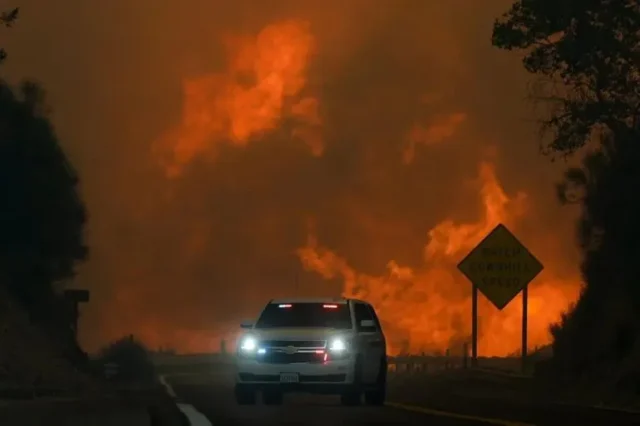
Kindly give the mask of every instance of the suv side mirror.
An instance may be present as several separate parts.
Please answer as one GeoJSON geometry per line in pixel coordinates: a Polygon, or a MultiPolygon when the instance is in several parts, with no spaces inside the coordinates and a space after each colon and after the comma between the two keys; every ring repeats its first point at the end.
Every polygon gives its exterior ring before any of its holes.
{"type": "Polygon", "coordinates": [[[241,322],[240,327],[243,329],[251,329],[253,326],[254,325],[252,320],[246,320],[241,322]]]}
{"type": "Polygon", "coordinates": [[[372,320],[363,320],[361,321],[360,322],[360,328],[364,330],[375,330],[376,326],[375,327],[375,322],[372,320]]]}

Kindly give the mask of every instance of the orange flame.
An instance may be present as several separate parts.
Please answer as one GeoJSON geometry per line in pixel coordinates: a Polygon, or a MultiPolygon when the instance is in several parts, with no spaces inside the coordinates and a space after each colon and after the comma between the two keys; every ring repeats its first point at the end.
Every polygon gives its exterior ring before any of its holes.
{"type": "MultiPolygon", "coordinates": [[[[412,353],[450,350],[459,352],[470,334],[470,285],[456,269],[456,264],[500,222],[513,229],[517,221],[527,212],[526,195],[521,193],[510,199],[501,188],[491,164],[482,163],[480,167],[481,193],[484,210],[483,217],[477,223],[457,224],[451,220],[442,221],[429,232],[429,240],[424,249],[424,266],[418,269],[401,266],[392,260],[387,264],[388,272],[387,276],[372,276],[355,270],[348,262],[331,251],[318,245],[315,235],[309,235],[306,246],[297,251],[305,269],[316,272],[326,279],[341,278],[344,282],[343,295],[368,300],[374,304],[384,324],[389,340],[391,353],[408,352],[412,353]]],[[[533,283],[529,297],[529,343],[532,348],[549,342],[548,328],[578,295],[580,281],[562,282],[548,269],[533,283]]],[[[519,351],[521,339],[521,305],[515,300],[499,313],[487,300],[480,298],[479,349],[481,355],[505,356],[519,351]]]]}
{"type": "Polygon", "coordinates": [[[184,105],[180,124],[165,135],[154,145],[155,153],[163,164],[168,177],[175,177],[181,174],[184,167],[200,154],[215,155],[217,145],[224,142],[244,147],[251,140],[277,128],[285,116],[294,119],[294,136],[301,138],[309,147],[313,155],[322,155],[323,147],[318,128],[321,123],[318,111],[318,101],[314,98],[301,96],[306,84],[305,75],[310,58],[315,50],[315,42],[308,23],[303,21],[291,20],[268,25],[255,37],[230,37],[225,41],[228,52],[228,67],[224,72],[210,74],[186,80],[183,84],[184,105]]]}

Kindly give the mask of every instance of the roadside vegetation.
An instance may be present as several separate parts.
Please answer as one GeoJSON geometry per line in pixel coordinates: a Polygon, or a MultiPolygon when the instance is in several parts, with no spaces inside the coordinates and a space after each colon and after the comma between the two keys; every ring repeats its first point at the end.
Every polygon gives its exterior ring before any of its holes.
{"type": "Polygon", "coordinates": [[[560,202],[579,206],[582,212],[576,228],[577,241],[582,252],[582,272],[584,288],[578,301],[551,330],[553,338],[553,358],[543,367],[547,377],[571,386],[590,386],[606,393],[640,393],[640,282],[637,278],[637,266],[640,249],[640,91],[640,5],[634,0],[609,1],[605,0],[571,1],[519,0],[494,23],[492,42],[496,48],[521,51],[524,55],[523,67],[534,76],[530,96],[544,111],[540,119],[542,133],[541,151],[552,160],[575,156],[581,159],[582,166],[567,169],[557,189],[560,202]]]}
{"type": "Polygon", "coordinates": [[[96,370],[104,372],[105,366],[111,364],[112,368],[110,379],[116,382],[121,382],[153,385],[157,383],[157,377],[156,370],[151,358],[150,353],[143,343],[139,341],[133,336],[127,336],[116,340],[101,349],[93,360],[96,370]]]}
{"type": "MultiPolygon", "coordinates": [[[[131,336],[123,337],[102,348],[96,356],[91,358],[81,348],[77,340],[73,307],[63,294],[75,277],[77,266],[88,258],[88,250],[84,240],[84,231],[87,220],[86,208],[79,189],[80,179],[64,151],[49,117],[50,113],[44,89],[37,82],[25,81],[14,87],[0,78],[0,187],[0,293],[0,386],[32,386],[80,389],[106,379],[105,364],[117,365],[117,372],[109,378],[122,382],[153,385],[157,383],[155,370],[145,346],[131,336]]],[[[0,25],[11,28],[18,18],[18,8],[0,14],[0,25]]],[[[0,47],[0,64],[7,58],[7,52],[0,47]]]]}
{"type": "MultiPolygon", "coordinates": [[[[79,384],[78,377],[88,370],[88,358],[77,342],[73,322],[72,311],[62,292],[73,280],[77,266],[87,258],[88,251],[84,241],[84,228],[87,217],[85,206],[79,191],[79,178],[63,150],[49,117],[49,110],[44,89],[37,82],[23,81],[16,88],[0,78],[0,123],[2,130],[0,141],[0,260],[0,294],[2,298],[0,346],[0,377],[15,384],[64,386],[65,382],[79,384]]],[[[0,13],[0,26],[11,28],[19,17],[18,8],[0,13]]],[[[0,64],[6,60],[8,53],[0,46],[0,64]]]]}
{"type": "Polygon", "coordinates": [[[44,90],[36,83],[27,81],[15,88],[0,79],[0,124],[3,130],[0,140],[0,269],[0,291],[4,306],[0,311],[0,320],[3,330],[0,340],[2,348],[0,368],[14,373],[9,374],[15,380],[36,384],[54,382],[58,385],[64,385],[63,375],[75,376],[75,372],[86,371],[88,358],[77,343],[70,306],[62,293],[74,277],[76,266],[87,257],[87,249],[83,241],[83,231],[86,218],[86,211],[78,190],[78,177],[67,159],[48,117],[48,110],[44,90]]]}

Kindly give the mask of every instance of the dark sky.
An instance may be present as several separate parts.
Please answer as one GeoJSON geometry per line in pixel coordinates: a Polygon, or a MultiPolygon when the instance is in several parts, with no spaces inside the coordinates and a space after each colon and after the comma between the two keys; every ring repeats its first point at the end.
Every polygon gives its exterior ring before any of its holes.
{"type": "MultiPolygon", "coordinates": [[[[48,91],[55,125],[69,155],[82,177],[82,191],[91,215],[87,235],[92,255],[74,284],[92,290],[92,302],[83,310],[81,338],[88,350],[122,334],[136,333],[153,346],[170,345],[186,351],[217,347],[219,335],[232,331],[241,318],[253,316],[268,298],[295,294],[336,296],[355,281],[381,310],[396,342],[410,340],[413,348],[441,349],[467,332],[468,286],[454,265],[495,221],[505,220],[547,267],[532,292],[532,343],[544,343],[548,322],[568,305],[576,290],[577,256],[573,244],[573,211],[558,206],[552,189],[560,168],[539,155],[535,117],[526,96],[527,77],[517,56],[491,48],[490,35],[493,19],[508,8],[510,1],[354,0],[291,1],[119,0],[92,2],[84,0],[20,0],[21,22],[2,36],[10,55],[2,73],[12,81],[27,77],[40,81],[48,91]],[[516,200],[487,215],[482,202],[502,187],[509,199],[525,192],[524,205],[516,200]],[[427,247],[430,230],[439,225],[455,249],[427,247]],[[391,261],[414,272],[402,279],[387,268],[391,261]],[[328,257],[309,260],[326,248],[328,257]]],[[[518,348],[518,304],[499,317],[483,304],[483,351],[501,353],[518,348]]]]}

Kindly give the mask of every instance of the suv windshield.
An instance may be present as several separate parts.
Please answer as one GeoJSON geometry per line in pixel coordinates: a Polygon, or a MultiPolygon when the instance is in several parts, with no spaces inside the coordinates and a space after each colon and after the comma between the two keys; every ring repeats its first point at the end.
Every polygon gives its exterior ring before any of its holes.
{"type": "Polygon", "coordinates": [[[293,303],[289,304],[268,304],[256,323],[255,328],[260,328],[305,327],[334,328],[337,329],[352,329],[351,317],[348,304],[314,303],[293,303]]]}

